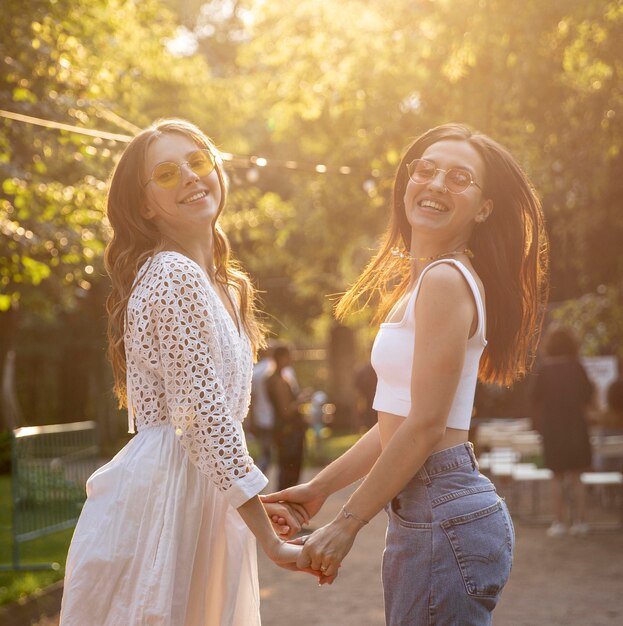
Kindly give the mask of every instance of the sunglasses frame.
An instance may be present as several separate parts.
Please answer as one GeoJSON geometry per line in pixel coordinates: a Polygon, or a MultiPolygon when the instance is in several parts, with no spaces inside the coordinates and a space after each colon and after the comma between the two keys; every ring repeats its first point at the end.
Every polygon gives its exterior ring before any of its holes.
{"type": "Polygon", "coordinates": [[[444,187],[449,193],[458,194],[464,193],[472,184],[482,190],[481,186],[473,180],[472,174],[467,169],[459,167],[455,167],[445,170],[436,166],[433,162],[426,159],[417,158],[406,165],[409,178],[414,184],[424,184],[433,181],[439,171],[444,173],[443,181],[444,187]],[[465,188],[459,191],[452,191],[446,183],[446,179],[449,172],[454,170],[458,170],[466,173],[469,177],[470,182],[466,186],[465,188]],[[413,178],[410,170],[414,163],[419,162],[417,161],[428,163],[434,168],[431,177],[423,181],[418,181],[413,178]]]}
{"type": "Polygon", "coordinates": [[[200,177],[207,176],[213,172],[217,164],[217,159],[210,149],[206,148],[199,148],[189,153],[189,159],[180,163],[176,163],[172,161],[164,161],[155,165],[153,169],[150,177],[143,185],[143,189],[152,181],[162,189],[172,189],[178,186],[181,181],[181,169],[183,165],[188,165],[195,175],[200,176],[200,177]],[[162,186],[154,177],[154,173],[158,167],[166,164],[171,164],[177,168],[177,180],[175,184],[169,187],[162,186]],[[210,171],[204,174],[200,174],[194,170],[190,164],[190,159],[197,153],[205,153],[208,155],[212,165],[210,171]]]}

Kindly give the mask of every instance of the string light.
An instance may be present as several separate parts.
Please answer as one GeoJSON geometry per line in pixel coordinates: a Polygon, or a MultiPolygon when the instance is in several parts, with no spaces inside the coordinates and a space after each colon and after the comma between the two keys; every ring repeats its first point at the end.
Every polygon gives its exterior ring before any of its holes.
{"type": "MultiPolygon", "coordinates": [[[[236,155],[226,152],[220,152],[222,159],[230,166],[234,168],[247,169],[251,171],[256,167],[261,168],[274,168],[304,171],[321,174],[336,173],[343,175],[350,175],[354,173],[353,168],[349,166],[330,167],[324,164],[316,164],[300,162],[293,160],[280,160],[253,155],[249,156],[236,155]]],[[[4,110],[0,110],[0,117],[19,122],[51,129],[62,130],[82,135],[123,143],[129,143],[134,136],[84,128],[73,125],[62,123],[4,110]]],[[[126,128],[136,127],[110,111],[102,116],[117,122],[123,121],[126,128]]],[[[256,173],[246,178],[257,180],[257,168],[256,173]]],[[[375,177],[380,174],[375,171],[370,174],[375,177]]]]}
{"type": "Polygon", "coordinates": [[[130,136],[82,128],[75,126],[34,117],[4,110],[0,110],[0,117],[4,117],[12,120],[59,130],[65,130],[88,136],[120,142],[128,143],[133,138],[130,136]]]}

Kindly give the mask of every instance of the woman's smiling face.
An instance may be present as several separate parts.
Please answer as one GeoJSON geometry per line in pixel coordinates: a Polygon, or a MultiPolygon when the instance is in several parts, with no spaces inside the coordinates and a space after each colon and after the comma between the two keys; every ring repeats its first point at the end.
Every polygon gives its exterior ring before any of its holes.
{"type": "Polygon", "coordinates": [[[434,164],[438,169],[431,180],[419,183],[409,178],[404,197],[404,204],[407,219],[413,230],[437,232],[451,238],[458,237],[468,239],[476,222],[484,221],[488,216],[492,208],[492,203],[484,197],[480,188],[484,187],[485,166],[482,158],[478,152],[467,140],[441,140],[429,146],[420,157],[434,164]],[[475,184],[471,184],[462,193],[450,193],[444,183],[445,171],[452,168],[460,168],[469,171],[475,184]]]}
{"type": "Polygon", "coordinates": [[[206,176],[199,176],[191,168],[188,162],[189,156],[201,148],[191,138],[179,133],[165,133],[156,139],[148,148],[143,171],[143,179],[148,181],[145,188],[146,204],[144,210],[145,217],[152,219],[162,232],[162,226],[171,229],[211,225],[218,214],[222,194],[219,178],[215,168],[206,176]],[[180,166],[180,179],[177,185],[169,189],[162,188],[154,180],[150,180],[155,167],[162,162],[171,162],[180,166]]]}

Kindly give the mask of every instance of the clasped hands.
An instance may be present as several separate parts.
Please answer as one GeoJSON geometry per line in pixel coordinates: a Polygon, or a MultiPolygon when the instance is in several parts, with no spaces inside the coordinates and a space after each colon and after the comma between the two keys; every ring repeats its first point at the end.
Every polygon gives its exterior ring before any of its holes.
{"type": "MultiPolygon", "coordinates": [[[[297,538],[287,543],[293,546],[302,546],[295,563],[280,564],[287,569],[303,571],[318,577],[319,584],[332,584],[338,574],[339,567],[352,546],[358,529],[339,514],[333,521],[309,535],[297,538]]],[[[301,530],[320,509],[327,497],[315,493],[309,482],[278,492],[260,497],[273,524],[282,539],[289,539],[301,530]]]]}

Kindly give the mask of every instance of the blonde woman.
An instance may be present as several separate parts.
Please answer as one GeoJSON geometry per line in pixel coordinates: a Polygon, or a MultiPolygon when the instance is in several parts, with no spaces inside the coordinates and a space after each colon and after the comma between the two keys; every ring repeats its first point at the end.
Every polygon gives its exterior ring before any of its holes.
{"type": "Polygon", "coordinates": [[[330,494],[365,476],[335,519],[306,539],[298,564],[321,572],[321,582],[332,582],[361,528],[385,506],[389,517],[383,565],[386,622],[389,626],[436,624],[487,625],[510,572],[515,532],[507,509],[491,482],[480,474],[468,436],[477,377],[486,382],[508,384],[527,372],[538,337],[546,291],[546,243],[540,204],[525,174],[507,150],[488,137],[456,123],[431,129],[412,143],[401,162],[395,180],[391,221],[381,250],[338,306],[338,317],[342,319],[360,299],[367,303],[378,292],[382,297],[376,320],[381,322],[372,353],[372,363],[379,378],[373,407],[378,411],[378,422],[356,445],[306,484],[267,496],[266,502],[286,501],[303,505],[312,517],[330,494]]]}
{"type": "MultiPolygon", "coordinates": [[[[275,563],[292,567],[301,548],[283,543],[274,531],[258,495],[268,482],[248,454],[241,425],[249,404],[253,356],[265,339],[255,315],[252,283],[232,259],[226,237],[217,222],[227,196],[220,155],[211,141],[196,127],[182,120],[163,121],[137,135],[122,154],[111,179],[107,208],[113,235],[105,256],[113,287],[108,301],[109,341],[117,397],[128,409],[130,431],[138,434],[107,464],[87,481],[88,497],[74,533],[67,561],[61,623],[65,626],[108,626],[152,624],[176,626],[253,625],[260,624],[255,539],[275,563]]],[[[283,509],[268,511],[283,523],[297,524],[283,509]]]]}

